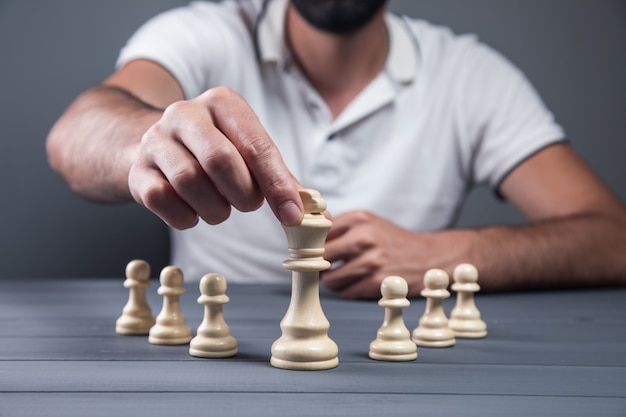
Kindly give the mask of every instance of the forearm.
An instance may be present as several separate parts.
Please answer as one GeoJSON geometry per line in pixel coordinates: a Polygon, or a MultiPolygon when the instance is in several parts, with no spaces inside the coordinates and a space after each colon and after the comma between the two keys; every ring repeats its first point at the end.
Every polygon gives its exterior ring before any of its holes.
{"type": "Polygon", "coordinates": [[[333,226],[326,241],[324,257],[338,266],[322,273],[322,281],[328,288],[339,291],[344,298],[376,298],[380,296],[380,282],[389,275],[400,275],[409,282],[409,297],[418,297],[423,287],[423,277],[428,270],[434,268],[444,269],[450,276],[459,263],[473,263],[479,271],[479,283],[484,290],[493,291],[622,285],[626,284],[626,211],[618,201],[548,220],[538,221],[522,226],[498,226],[479,229],[457,229],[426,233],[417,233],[403,228],[386,219],[366,211],[351,211],[333,217],[333,226]]]}
{"type": "Polygon", "coordinates": [[[611,213],[588,213],[516,227],[489,227],[476,231],[471,238],[470,255],[480,272],[480,284],[486,290],[503,290],[626,285],[626,217],[623,212],[611,213]]]}
{"type": "Polygon", "coordinates": [[[52,128],[47,140],[47,151],[50,164],[65,180],[73,191],[91,200],[112,203],[130,201],[131,197],[128,187],[128,172],[135,158],[137,147],[145,131],[160,118],[162,111],[148,105],[121,89],[100,86],[86,91],[77,98],[52,128]]]}

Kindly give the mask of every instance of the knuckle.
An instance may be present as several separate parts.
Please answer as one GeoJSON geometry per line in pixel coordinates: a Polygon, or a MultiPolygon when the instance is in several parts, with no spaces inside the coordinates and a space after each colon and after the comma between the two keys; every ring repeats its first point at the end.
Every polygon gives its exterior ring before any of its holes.
{"type": "Polygon", "coordinates": [[[236,148],[227,143],[212,147],[202,162],[202,166],[207,175],[217,183],[228,183],[230,191],[229,195],[231,199],[230,203],[240,211],[245,212],[253,211],[259,208],[263,203],[264,199],[255,181],[249,178],[250,172],[239,172],[237,176],[236,160],[239,158],[236,148]]]}
{"type": "Polygon", "coordinates": [[[214,174],[224,176],[230,174],[233,165],[233,161],[236,156],[236,152],[234,148],[227,143],[220,144],[213,144],[207,147],[207,153],[204,157],[203,166],[209,175],[214,174]]]}
{"type": "Polygon", "coordinates": [[[361,233],[355,240],[354,245],[360,250],[365,250],[371,248],[375,246],[377,241],[375,237],[372,234],[368,233],[361,233]]]}
{"type": "Polygon", "coordinates": [[[384,268],[388,263],[388,258],[384,252],[382,251],[375,251],[372,255],[369,261],[370,265],[373,270],[380,270],[384,268]]]}
{"type": "Polygon", "coordinates": [[[275,176],[271,178],[265,178],[265,183],[260,187],[263,189],[263,193],[268,200],[269,201],[281,201],[285,199],[286,195],[286,190],[288,190],[290,186],[290,183],[287,177],[281,176],[275,176]]]}
{"type": "Polygon", "coordinates": [[[192,105],[191,101],[185,100],[181,100],[173,103],[167,106],[164,111],[161,120],[166,120],[171,118],[175,120],[181,117],[186,114],[192,105]]]}
{"type": "Polygon", "coordinates": [[[162,120],[159,120],[147,129],[142,136],[139,145],[139,151],[138,155],[140,159],[150,160],[154,161],[157,157],[157,156],[167,152],[167,149],[170,144],[173,134],[166,123],[162,120]]]}
{"type": "Polygon", "coordinates": [[[211,105],[220,105],[226,102],[231,101],[236,94],[231,88],[224,86],[217,86],[208,90],[199,97],[204,100],[211,105]]]}
{"type": "Polygon", "coordinates": [[[197,169],[192,166],[188,166],[184,167],[180,167],[175,171],[171,174],[169,180],[173,187],[178,190],[187,190],[193,188],[199,182],[202,175],[199,169],[197,169]]]}
{"type": "Polygon", "coordinates": [[[331,290],[337,290],[341,289],[341,285],[340,284],[337,280],[333,280],[326,278],[325,278],[323,282],[326,287],[331,290]]]}
{"type": "Polygon", "coordinates": [[[170,195],[170,191],[166,184],[161,182],[154,182],[144,186],[138,193],[139,197],[143,205],[149,209],[155,211],[163,205],[170,195]]]}
{"type": "Polygon", "coordinates": [[[365,223],[369,222],[372,217],[371,213],[365,210],[356,210],[352,212],[353,220],[356,223],[365,223]]]}
{"type": "Polygon", "coordinates": [[[140,144],[142,147],[146,147],[151,148],[155,144],[159,143],[159,139],[165,135],[165,130],[162,121],[158,121],[151,126],[150,126],[142,136],[140,144]]]}
{"type": "Polygon", "coordinates": [[[261,135],[254,136],[249,136],[242,145],[242,149],[241,152],[246,160],[259,161],[264,161],[270,158],[273,153],[274,147],[273,143],[265,137],[261,135]]]}
{"type": "Polygon", "coordinates": [[[185,208],[179,204],[179,198],[173,190],[170,184],[165,181],[153,181],[146,184],[132,184],[129,179],[129,186],[131,186],[131,192],[136,201],[157,215],[170,226],[176,229],[183,230],[194,226],[197,222],[197,214],[188,208],[185,208]]]}
{"type": "Polygon", "coordinates": [[[271,179],[267,179],[265,183],[265,188],[270,195],[275,195],[279,194],[289,186],[289,182],[287,178],[282,176],[278,176],[271,179]]]}
{"type": "MultiPolygon", "coordinates": [[[[204,107],[195,99],[193,100],[183,100],[172,103],[165,109],[161,118],[152,126],[160,131],[160,136],[167,136],[169,137],[182,135],[186,137],[197,138],[208,138],[212,129],[214,128],[213,120],[204,107]]],[[[184,142],[184,138],[178,138],[184,142]]]]}

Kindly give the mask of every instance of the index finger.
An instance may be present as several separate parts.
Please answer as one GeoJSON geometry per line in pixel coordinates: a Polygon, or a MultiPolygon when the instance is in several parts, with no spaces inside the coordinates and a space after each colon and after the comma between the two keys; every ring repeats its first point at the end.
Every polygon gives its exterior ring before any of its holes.
{"type": "Polygon", "coordinates": [[[277,147],[260,122],[257,116],[245,100],[235,92],[225,87],[219,87],[208,91],[205,97],[215,125],[235,146],[245,161],[261,191],[278,220],[286,226],[293,226],[299,224],[303,217],[303,206],[298,191],[302,187],[287,167],[277,147]]]}

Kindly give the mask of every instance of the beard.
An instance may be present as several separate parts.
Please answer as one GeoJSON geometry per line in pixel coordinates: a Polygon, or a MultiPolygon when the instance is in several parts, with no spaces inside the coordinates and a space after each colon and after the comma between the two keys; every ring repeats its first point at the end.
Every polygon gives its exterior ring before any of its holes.
{"type": "Polygon", "coordinates": [[[337,34],[347,34],[356,31],[366,25],[386,3],[388,0],[291,0],[291,2],[302,18],[314,27],[322,31],[337,34]]]}

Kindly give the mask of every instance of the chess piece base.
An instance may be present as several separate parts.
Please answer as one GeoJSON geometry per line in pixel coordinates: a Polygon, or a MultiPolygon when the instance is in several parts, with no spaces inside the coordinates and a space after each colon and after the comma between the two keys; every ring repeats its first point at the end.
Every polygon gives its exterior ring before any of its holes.
{"type": "Polygon", "coordinates": [[[416,345],[422,347],[450,347],[454,345],[456,341],[452,330],[447,327],[444,329],[422,329],[418,327],[413,333],[412,338],[416,345]]]}
{"type": "Polygon", "coordinates": [[[302,362],[286,360],[277,358],[272,355],[270,362],[271,365],[278,368],[289,370],[323,370],[330,369],[334,368],[338,366],[338,358],[336,357],[332,359],[320,361],[308,362],[302,362]]]}
{"type": "Polygon", "coordinates": [[[235,356],[238,352],[237,342],[233,337],[227,338],[222,341],[208,341],[196,338],[191,340],[189,352],[191,356],[207,358],[223,358],[235,356]]]}
{"type": "Polygon", "coordinates": [[[455,337],[464,338],[471,338],[473,339],[486,337],[487,333],[486,324],[483,320],[475,320],[471,321],[465,320],[459,320],[451,319],[449,322],[449,328],[453,330],[455,337]]]}
{"type": "Polygon", "coordinates": [[[314,339],[294,340],[290,338],[282,337],[275,341],[272,345],[271,350],[272,354],[270,362],[272,366],[283,369],[306,370],[319,370],[335,368],[338,364],[338,348],[335,342],[326,335],[324,328],[316,329],[308,328],[310,329],[290,329],[297,334],[304,334],[313,332],[322,333],[322,335],[314,339]]]}
{"type": "Polygon", "coordinates": [[[414,342],[409,340],[405,342],[397,342],[373,341],[370,345],[369,356],[371,359],[385,361],[411,361],[416,359],[418,355],[417,352],[417,348],[414,342]]]}
{"type": "Polygon", "coordinates": [[[179,329],[175,329],[168,327],[161,326],[157,324],[150,330],[148,342],[152,344],[163,345],[180,345],[189,343],[192,338],[190,329],[186,327],[183,327],[179,329]]]}
{"type": "Polygon", "coordinates": [[[413,339],[417,346],[424,347],[434,347],[438,348],[447,347],[451,347],[455,345],[455,339],[447,340],[429,340],[413,339]]]}
{"type": "Polygon", "coordinates": [[[231,357],[235,356],[238,352],[237,348],[225,351],[206,351],[195,349],[190,348],[189,353],[190,355],[195,357],[210,358],[224,358],[231,357]]]}
{"type": "Polygon", "coordinates": [[[485,338],[487,335],[487,331],[473,332],[462,332],[455,330],[455,337],[460,338],[472,339],[476,339],[485,338]]]}
{"type": "Polygon", "coordinates": [[[138,327],[128,327],[116,325],[115,332],[120,335],[145,335],[149,334],[150,326],[144,327],[146,326],[138,327]]]}
{"type": "Polygon", "coordinates": [[[476,339],[485,338],[487,335],[487,330],[468,330],[454,329],[455,337],[459,338],[476,339]]]}
{"type": "Polygon", "coordinates": [[[124,317],[120,317],[116,322],[115,330],[117,334],[126,335],[144,335],[149,334],[150,329],[155,324],[154,318],[150,317],[149,319],[136,318],[124,317]]]}
{"type": "Polygon", "coordinates": [[[386,355],[378,354],[373,352],[369,352],[369,357],[372,359],[382,361],[395,361],[399,362],[404,361],[414,361],[417,357],[417,353],[399,355],[395,354],[391,355],[386,355]]]}

